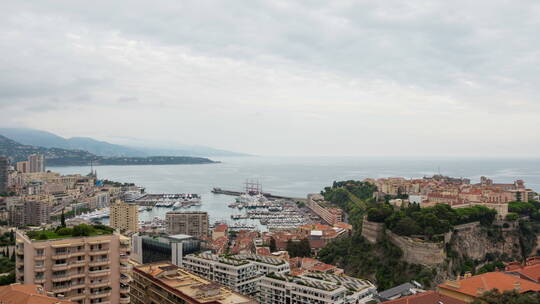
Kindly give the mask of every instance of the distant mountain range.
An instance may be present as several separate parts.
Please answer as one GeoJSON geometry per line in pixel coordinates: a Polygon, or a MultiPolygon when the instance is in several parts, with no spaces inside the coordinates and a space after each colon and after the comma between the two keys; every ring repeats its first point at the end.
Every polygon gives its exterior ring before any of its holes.
{"type": "Polygon", "coordinates": [[[47,166],[84,166],[92,164],[97,165],[158,165],[181,164],[198,164],[217,163],[207,158],[183,156],[165,156],[133,157],[103,156],[94,154],[83,150],[73,150],[53,147],[51,148],[29,145],[24,145],[4,136],[0,135],[0,155],[8,156],[14,162],[27,160],[29,155],[37,153],[45,156],[47,166]]]}
{"type": "Polygon", "coordinates": [[[40,130],[24,128],[0,128],[0,134],[22,144],[48,148],[59,148],[71,150],[83,150],[101,156],[118,156],[135,157],[158,156],[247,156],[247,154],[240,153],[200,146],[161,147],[149,146],[132,147],[114,144],[85,137],[80,137],[64,138],[50,132],[40,130]]]}

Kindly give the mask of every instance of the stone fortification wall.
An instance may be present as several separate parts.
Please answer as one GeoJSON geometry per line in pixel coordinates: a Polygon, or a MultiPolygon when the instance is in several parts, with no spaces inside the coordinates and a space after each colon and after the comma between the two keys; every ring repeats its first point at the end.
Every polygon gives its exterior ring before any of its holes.
{"type": "Polygon", "coordinates": [[[397,246],[403,251],[403,260],[409,263],[433,266],[443,263],[445,259],[444,244],[443,242],[438,243],[428,242],[407,237],[399,236],[388,230],[387,229],[386,234],[390,241],[397,246]]]}
{"type": "Polygon", "coordinates": [[[370,222],[370,220],[369,222],[365,216],[362,223],[362,233],[361,231],[362,236],[372,243],[376,243],[381,240],[384,235],[384,223],[370,222]]]}

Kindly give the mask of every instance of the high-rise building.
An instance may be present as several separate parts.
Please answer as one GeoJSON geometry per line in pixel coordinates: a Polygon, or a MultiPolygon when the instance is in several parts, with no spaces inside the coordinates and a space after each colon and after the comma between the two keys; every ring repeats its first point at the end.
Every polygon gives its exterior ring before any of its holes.
{"type": "Polygon", "coordinates": [[[44,201],[32,200],[27,201],[19,201],[11,203],[7,208],[9,213],[9,220],[10,224],[17,227],[26,226],[39,226],[50,222],[50,207],[48,202],[44,201]]]}
{"type": "Polygon", "coordinates": [[[50,207],[48,203],[43,201],[24,201],[24,208],[25,212],[24,217],[24,225],[36,226],[40,226],[49,222],[50,222],[50,207]]]}
{"type": "Polygon", "coordinates": [[[209,232],[209,220],[207,212],[166,212],[167,230],[168,234],[184,234],[196,237],[208,236],[209,232]]]}
{"type": "Polygon", "coordinates": [[[131,259],[140,264],[145,264],[166,261],[178,266],[183,267],[183,257],[201,250],[201,241],[194,237],[186,235],[170,235],[163,233],[159,234],[151,233],[144,233],[140,232],[132,235],[132,244],[131,259]]]}
{"type": "Polygon", "coordinates": [[[28,157],[29,167],[29,171],[30,173],[41,172],[45,172],[45,163],[44,156],[41,154],[33,154],[28,157]]]}
{"type": "Polygon", "coordinates": [[[132,273],[133,279],[131,283],[130,299],[132,304],[161,303],[220,304],[256,304],[256,301],[246,296],[234,292],[218,284],[181,269],[177,266],[167,263],[156,263],[139,266],[134,268],[132,273]]]}
{"type": "Polygon", "coordinates": [[[4,286],[0,286],[0,303],[5,304],[73,304],[74,302],[63,300],[56,298],[48,296],[45,291],[41,286],[37,285],[26,285],[15,283],[10,285],[4,286]]]}
{"type": "Polygon", "coordinates": [[[134,232],[138,232],[138,210],[139,206],[136,204],[130,204],[125,202],[118,200],[110,206],[110,226],[123,232],[128,232],[126,231],[134,232]]]}
{"type": "Polygon", "coordinates": [[[9,162],[7,157],[1,156],[0,157],[0,193],[5,192],[7,191],[8,187],[8,166],[9,162]]]}
{"type": "Polygon", "coordinates": [[[29,168],[30,166],[29,161],[21,161],[16,163],[16,171],[20,173],[27,173],[29,172],[29,168]]]}
{"type": "MultiPolygon", "coordinates": [[[[126,304],[130,303],[129,295],[129,275],[130,267],[128,263],[130,251],[130,239],[112,231],[112,229],[102,226],[94,226],[91,233],[84,233],[88,236],[73,236],[75,230],[66,229],[65,233],[58,234],[53,230],[49,230],[30,232],[20,230],[16,231],[16,280],[21,283],[28,284],[39,284],[52,296],[82,304],[105,303],[115,303],[126,304]]],[[[80,232],[84,227],[80,226],[76,229],[80,232]]]]}

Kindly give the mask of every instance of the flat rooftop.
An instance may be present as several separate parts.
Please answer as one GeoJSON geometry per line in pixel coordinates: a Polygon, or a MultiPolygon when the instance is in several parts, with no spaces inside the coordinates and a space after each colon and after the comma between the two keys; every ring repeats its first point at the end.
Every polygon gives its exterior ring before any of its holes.
{"type": "Polygon", "coordinates": [[[170,263],[156,263],[139,266],[134,268],[135,272],[142,273],[155,279],[162,285],[165,285],[170,288],[174,289],[179,297],[188,297],[195,300],[200,303],[238,304],[254,304],[257,302],[250,298],[234,292],[214,282],[205,279],[182,269],[170,263]]]}
{"type": "Polygon", "coordinates": [[[277,266],[280,265],[285,264],[285,261],[282,259],[269,256],[265,256],[253,254],[238,254],[231,257],[241,260],[249,260],[268,264],[277,266]]]}

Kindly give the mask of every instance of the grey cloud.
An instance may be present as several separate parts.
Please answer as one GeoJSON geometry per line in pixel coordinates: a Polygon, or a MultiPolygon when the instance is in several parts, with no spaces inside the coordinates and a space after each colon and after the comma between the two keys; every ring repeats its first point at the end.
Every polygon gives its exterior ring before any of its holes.
{"type": "MultiPolygon", "coordinates": [[[[289,124],[302,128],[294,123],[296,117],[324,117],[326,123],[344,129],[377,125],[381,128],[400,128],[406,125],[410,133],[417,133],[424,127],[423,120],[452,124],[456,120],[466,119],[460,131],[476,127],[476,116],[493,120],[511,117],[526,125],[530,114],[539,112],[540,42],[536,37],[540,29],[540,4],[536,1],[278,1],[221,2],[206,0],[181,1],[169,0],[152,3],[143,0],[127,1],[42,1],[28,2],[9,0],[3,2],[0,14],[0,110],[5,109],[0,115],[16,115],[22,111],[57,113],[81,106],[111,120],[124,110],[132,114],[121,117],[138,119],[136,111],[140,106],[157,117],[179,111],[179,115],[153,121],[153,128],[178,129],[194,126],[209,140],[216,140],[213,130],[205,130],[207,124],[230,134],[238,132],[248,133],[239,121],[260,112],[268,121],[253,120],[254,133],[270,133],[269,125],[289,124]]],[[[319,126],[307,118],[305,137],[316,138],[319,126]]],[[[124,129],[114,136],[130,131],[127,122],[124,129]]],[[[25,121],[31,123],[46,122],[42,115],[40,120],[25,121]]],[[[483,132],[478,130],[469,135],[474,138],[483,132]]]]}

